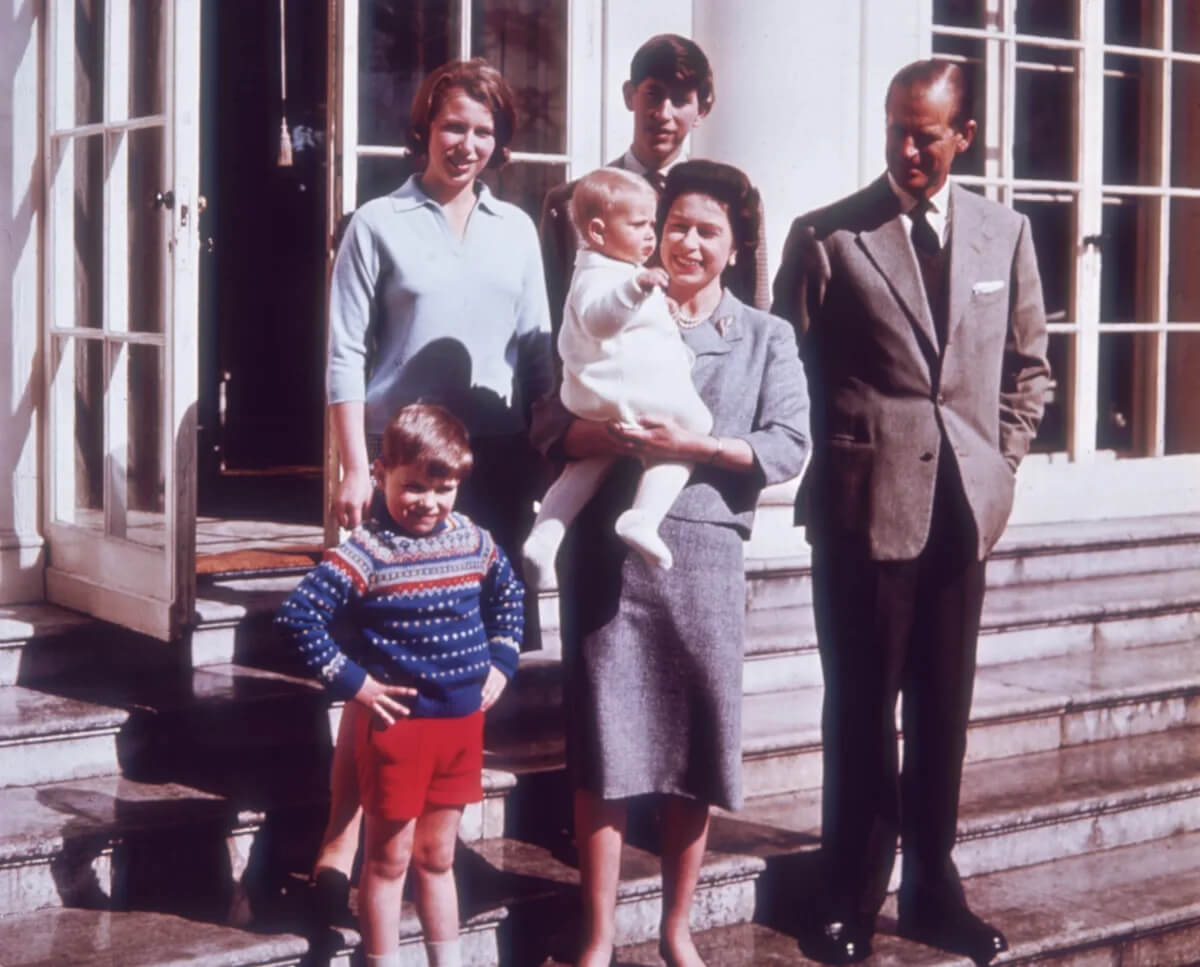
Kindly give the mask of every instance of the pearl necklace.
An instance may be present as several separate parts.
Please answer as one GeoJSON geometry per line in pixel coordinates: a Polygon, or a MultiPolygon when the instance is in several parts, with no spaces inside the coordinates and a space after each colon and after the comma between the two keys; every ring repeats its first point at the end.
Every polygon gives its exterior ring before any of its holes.
{"type": "Polygon", "coordinates": [[[695,318],[686,317],[681,313],[676,313],[674,318],[678,327],[682,329],[692,329],[697,327],[708,321],[710,317],[706,316],[695,318]]]}

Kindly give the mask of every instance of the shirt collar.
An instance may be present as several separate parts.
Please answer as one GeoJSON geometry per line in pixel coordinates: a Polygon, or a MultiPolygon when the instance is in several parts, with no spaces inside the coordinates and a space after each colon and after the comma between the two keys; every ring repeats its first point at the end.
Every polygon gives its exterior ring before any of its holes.
{"type": "MultiPolygon", "coordinates": [[[[623,166],[627,169],[644,177],[650,173],[650,169],[638,159],[630,147],[622,157],[623,166]]],[[[681,151],[675,159],[659,169],[658,173],[665,177],[672,168],[688,159],[687,151],[681,151]]]]}
{"type": "MultiPolygon", "coordinates": [[[[425,191],[420,182],[418,174],[413,174],[398,188],[390,194],[395,211],[409,211],[421,207],[429,206],[439,210],[443,207],[425,191]]],[[[493,194],[484,182],[477,180],[474,185],[477,201],[477,208],[494,216],[500,214],[497,202],[493,194]]]]}
{"type": "MultiPolygon", "coordinates": [[[[929,207],[925,217],[941,239],[945,242],[949,222],[950,182],[948,178],[939,189],[927,199],[929,207]]],[[[917,203],[917,199],[899,185],[889,171],[887,175],[888,183],[900,206],[901,213],[907,218],[917,203]]]]}

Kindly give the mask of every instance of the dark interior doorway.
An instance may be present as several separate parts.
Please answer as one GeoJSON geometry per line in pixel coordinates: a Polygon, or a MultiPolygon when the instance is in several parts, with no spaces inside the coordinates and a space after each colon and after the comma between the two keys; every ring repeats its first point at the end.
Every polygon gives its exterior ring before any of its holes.
{"type": "Polygon", "coordinates": [[[287,104],[281,104],[279,4],[273,0],[205,0],[203,7],[201,185],[209,203],[201,221],[203,257],[200,279],[200,400],[198,505],[201,516],[320,524],[322,512],[325,220],[326,175],[325,167],[327,21],[325,3],[289,0],[286,11],[287,104]],[[292,165],[280,166],[281,119],[285,108],[292,151],[292,165]]]}

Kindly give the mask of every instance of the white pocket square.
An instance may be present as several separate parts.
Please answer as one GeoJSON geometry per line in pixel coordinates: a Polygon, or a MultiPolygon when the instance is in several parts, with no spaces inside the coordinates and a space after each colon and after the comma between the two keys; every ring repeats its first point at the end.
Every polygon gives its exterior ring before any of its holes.
{"type": "Polygon", "coordinates": [[[1003,280],[979,281],[973,284],[972,291],[973,295],[986,295],[1001,290],[1006,285],[1003,280]]]}

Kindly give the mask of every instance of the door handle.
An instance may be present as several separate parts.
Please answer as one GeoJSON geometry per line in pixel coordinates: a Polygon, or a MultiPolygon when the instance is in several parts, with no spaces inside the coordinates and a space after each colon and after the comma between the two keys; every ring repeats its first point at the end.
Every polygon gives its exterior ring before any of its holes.
{"type": "Polygon", "coordinates": [[[175,201],[174,191],[169,189],[164,192],[162,191],[156,192],[153,201],[155,208],[160,210],[164,209],[173,209],[175,201]]]}

